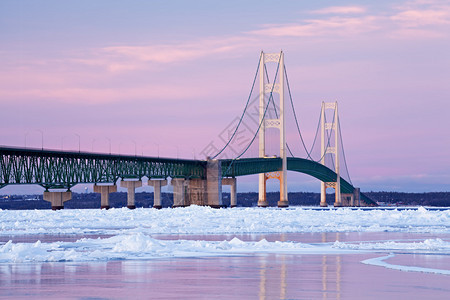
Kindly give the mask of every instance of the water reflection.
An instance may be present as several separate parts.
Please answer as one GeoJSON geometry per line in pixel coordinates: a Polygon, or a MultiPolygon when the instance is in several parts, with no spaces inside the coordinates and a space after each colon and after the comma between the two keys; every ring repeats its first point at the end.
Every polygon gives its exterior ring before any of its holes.
{"type": "Polygon", "coordinates": [[[287,283],[286,279],[287,275],[287,270],[286,257],[284,254],[281,258],[282,262],[281,269],[281,285],[280,283],[281,290],[280,295],[280,299],[285,299],[286,297],[287,283]]]}
{"type": "Polygon", "coordinates": [[[323,256],[322,257],[322,292],[323,290],[322,297],[323,299],[327,299],[327,272],[328,268],[327,261],[327,256],[325,255],[323,256]]]}
{"type": "MultiPolygon", "coordinates": [[[[447,276],[409,272],[408,273],[361,264],[360,261],[379,255],[372,254],[328,255],[256,254],[245,256],[163,259],[142,261],[138,260],[98,262],[75,262],[7,264],[0,264],[0,298],[8,299],[29,297],[50,299],[71,298],[108,298],[123,299],[132,298],[196,299],[201,298],[252,299],[330,299],[363,298],[368,295],[373,295],[379,298],[392,299],[392,294],[401,298],[427,298],[431,291],[434,296],[444,299],[450,293],[447,276]],[[392,286],[395,281],[395,293],[381,290],[380,287],[392,286]]],[[[400,264],[413,261],[420,265],[449,263],[448,257],[401,254],[391,260],[400,264]]],[[[346,234],[336,233],[323,233],[312,235],[306,234],[301,236],[302,242],[317,243],[332,243],[337,240],[347,241],[354,238],[346,234]]],[[[295,235],[277,235],[276,240],[286,241],[298,239],[295,235]]],[[[371,234],[363,234],[354,239],[367,240],[374,238],[371,234]]],[[[379,235],[382,240],[393,237],[389,234],[379,235]]],[[[402,238],[417,238],[413,234],[402,238]]],[[[267,240],[275,238],[268,236],[267,240]]]]}
{"type": "Polygon", "coordinates": [[[259,299],[261,300],[265,300],[266,298],[266,284],[267,260],[267,256],[265,255],[261,255],[259,259],[260,261],[260,270],[259,275],[260,275],[259,294],[259,299]]]}
{"type": "MultiPolygon", "coordinates": [[[[342,257],[339,255],[323,255],[319,256],[313,255],[291,255],[278,254],[274,255],[262,255],[258,256],[259,266],[259,288],[258,295],[260,300],[276,298],[285,299],[294,297],[300,293],[313,294],[317,291],[321,291],[322,299],[341,299],[342,257]],[[314,277],[319,269],[321,272],[321,281],[320,288],[311,283],[317,282],[314,277]],[[276,293],[276,287],[279,287],[279,294],[276,293]]],[[[340,233],[323,233],[321,236],[321,243],[327,243],[331,240],[335,241],[341,238],[340,233]]],[[[286,241],[286,236],[281,235],[279,240],[286,241]]]]}

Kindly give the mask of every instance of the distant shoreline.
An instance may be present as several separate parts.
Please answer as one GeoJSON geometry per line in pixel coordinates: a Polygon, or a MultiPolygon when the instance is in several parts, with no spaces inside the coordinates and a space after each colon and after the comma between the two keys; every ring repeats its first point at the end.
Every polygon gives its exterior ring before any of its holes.
{"type": "MultiPolygon", "coordinates": [[[[399,192],[365,192],[367,196],[378,203],[382,207],[415,206],[442,207],[450,207],[450,192],[409,193],[399,192]]],[[[31,195],[16,195],[0,196],[0,209],[24,210],[31,209],[48,209],[51,207],[50,203],[42,200],[42,194],[33,194],[31,195]]],[[[100,208],[100,195],[96,193],[74,193],[71,200],[65,203],[65,208],[70,209],[80,209],[100,208]]],[[[288,194],[290,206],[318,206],[320,201],[320,193],[306,192],[292,192],[288,194]]],[[[237,198],[237,206],[248,207],[256,206],[258,199],[258,192],[249,192],[247,193],[238,193],[237,198]]],[[[136,193],[136,207],[153,207],[153,192],[136,193]]],[[[110,193],[110,207],[118,208],[126,206],[127,196],[125,192],[110,193]]],[[[267,198],[270,206],[276,207],[279,199],[279,192],[267,192],[267,198]]],[[[173,203],[173,198],[172,193],[162,193],[162,207],[171,207],[173,203]]],[[[230,193],[223,193],[223,201],[225,206],[230,206],[230,193]]],[[[327,201],[330,206],[334,204],[334,194],[327,194],[327,201]]]]}

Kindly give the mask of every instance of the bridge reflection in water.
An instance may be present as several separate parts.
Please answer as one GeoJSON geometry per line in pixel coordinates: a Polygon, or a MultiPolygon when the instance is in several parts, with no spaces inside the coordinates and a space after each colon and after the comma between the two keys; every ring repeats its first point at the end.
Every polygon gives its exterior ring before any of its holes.
{"type": "MultiPolygon", "coordinates": [[[[259,258],[259,277],[260,277],[258,298],[261,300],[270,299],[276,296],[277,285],[279,288],[279,299],[288,299],[300,293],[303,295],[313,294],[317,295],[318,290],[322,292],[322,299],[341,299],[341,280],[342,264],[340,255],[322,255],[321,260],[321,267],[317,266],[318,261],[317,256],[309,254],[305,255],[279,254],[275,255],[276,267],[271,266],[274,261],[273,255],[261,255],[259,258]],[[300,265],[291,261],[302,261],[300,265]],[[321,287],[319,284],[318,278],[321,278],[321,287]],[[317,276],[320,271],[321,269],[321,276],[317,276]],[[301,270],[297,269],[299,266],[301,270]]],[[[340,240],[340,233],[322,233],[321,236],[322,243],[326,243],[332,240],[340,240]]],[[[286,239],[286,234],[281,234],[279,240],[284,242],[286,239]]]]}

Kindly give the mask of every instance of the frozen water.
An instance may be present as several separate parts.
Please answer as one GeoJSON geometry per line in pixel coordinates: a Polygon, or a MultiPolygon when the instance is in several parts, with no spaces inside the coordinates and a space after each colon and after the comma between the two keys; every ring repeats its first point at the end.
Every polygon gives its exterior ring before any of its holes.
{"type": "Polygon", "coordinates": [[[255,242],[245,242],[235,237],[229,241],[175,240],[163,240],[152,238],[141,233],[132,233],[101,239],[103,238],[91,239],[83,238],[73,242],[62,242],[42,243],[38,241],[34,243],[14,243],[10,241],[0,246],[0,262],[37,262],[60,261],[91,261],[150,259],[172,257],[221,256],[254,253],[312,254],[335,254],[362,253],[374,250],[379,251],[407,251],[426,250],[428,254],[432,252],[450,255],[450,242],[445,242],[441,239],[427,240],[423,242],[405,243],[397,242],[367,243],[343,243],[338,241],[334,243],[317,243],[311,244],[296,242],[283,242],[279,241],[269,242],[265,239],[255,242]]]}
{"type": "Polygon", "coordinates": [[[379,266],[391,269],[409,272],[416,272],[429,273],[446,275],[450,275],[450,270],[437,269],[433,268],[427,268],[414,266],[410,266],[391,264],[385,261],[386,260],[395,256],[396,255],[392,254],[390,255],[381,257],[373,258],[362,261],[363,264],[379,266]]]}
{"type": "Polygon", "coordinates": [[[230,241],[172,240],[160,240],[152,238],[141,233],[133,233],[126,235],[120,235],[103,239],[88,239],[84,238],[73,242],[33,243],[14,243],[10,241],[0,247],[0,262],[37,262],[60,261],[91,261],[148,259],[174,257],[221,256],[251,253],[343,253],[350,251],[343,249],[334,249],[332,245],[314,246],[307,244],[291,242],[269,242],[264,239],[257,242],[244,242],[235,237],[230,241]]]}
{"type": "Polygon", "coordinates": [[[12,242],[0,243],[0,263],[74,261],[144,260],[166,258],[246,255],[258,253],[313,254],[383,253],[382,257],[365,260],[364,264],[369,264],[408,271],[418,271],[445,274],[450,271],[387,264],[386,253],[429,253],[443,255],[450,255],[450,242],[439,238],[425,239],[418,241],[385,241],[304,243],[288,241],[244,241],[236,237],[225,240],[215,241],[179,239],[174,241],[154,238],[160,234],[169,235],[183,234],[188,235],[267,233],[336,232],[404,232],[440,234],[446,236],[450,233],[450,210],[432,211],[422,208],[415,210],[353,210],[349,209],[327,210],[317,210],[301,208],[280,209],[274,208],[257,208],[213,209],[206,207],[192,206],[185,208],[154,210],[150,209],[73,210],[51,211],[46,210],[24,211],[0,211],[0,235],[6,236],[31,235],[54,235],[61,234],[79,236],[94,234],[102,236],[101,238],[80,238],[75,241],[36,242],[32,243],[12,242]]]}
{"type": "Polygon", "coordinates": [[[142,209],[130,210],[126,208],[105,210],[64,210],[53,212],[47,210],[19,211],[0,210],[0,235],[47,234],[93,234],[116,235],[125,233],[136,232],[148,234],[231,234],[264,233],[332,232],[404,232],[427,233],[450,233],[450,210],[432,211],[422,208],[414,210],[353,210],[344,208],[335,210],[316,210],[301,208],[280,209],[274,208],[252,208],[212,209],[208,207],[192,206],[186,208],[166,209],[159,210],[153,209],[142,209]]]}

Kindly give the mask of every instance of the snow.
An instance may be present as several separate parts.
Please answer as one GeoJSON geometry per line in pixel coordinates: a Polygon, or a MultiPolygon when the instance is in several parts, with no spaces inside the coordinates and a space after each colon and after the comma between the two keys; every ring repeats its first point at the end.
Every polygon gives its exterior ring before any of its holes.
{"type": "Polygon", "coordinates": [[[435,274],[450,275],[450,270],[438,269],[432,268],[428,268],[412,266],[407,266],[391,264],[384,261],[390,258],[392,258],[396,255],[391,254],[391,255],[380,257],[369,259],[362,261],[363,264],[378,266],[401,271],[412,272],[431,273],[435,274]]]}
{"type": "Polygon", "coordinates": [[[108,238],[87,239],[83,238],[73,242],[61,242],[43,243],[39,241],[35,243],[14,243],[10,241],[0,247],[0,263],[7,262],[38,262],[61,261],[92,261],[149,259],[175,257],[193,257],[239,255],[255,253],[316,254],[319,248],[321,253],[335,254],[346,252],[341,250],[335,250],[332,245],[314,246],[308,244],[292,242],[269,242],[264,239],[257,242],[245,242],[235,237],[229,241],[173,240],[160,240],[152,238],[141,233],[135,233],[127,235],[120,235],[108,238]]]}
{"type": "Polygon", "coordinates": [[[409,250],[422,251],[442,253],[450,253],[450,242],[446,242],[441,239],[437,238],[435,239],[427,239],[422,242],[401,242],[392,241],[377,243],[362,243],[356,244],[348,243],[344,243],[337,241],[333,244],[335,248],[343,249],[366,250],[380,250],[384,251],[397,250],[409,250]]]}
{"type": "Polygon", "coordinates": [[[85,261],[131,260],[189,257],[251,255],[259,253],[273,253],[311,255],[370,253],[383,256],[366,260],[362,263],[407,271],[415,271],[448,274],[449,270],[438,270],[407,266],[391,265],[385,261],[397,253],[429,253],[441,255],[450,255],[450,242],[439,238],[434,238],[411,242],[393,241],[313,243],[306,243],[287,241],[244,241],[232,235],[255,233],[350,232],[386,232],[429,233],[447,236],[450,232],[450,210],[433,211],[423,208],[407,210],[354,210],[347,208],[328,210],[318,210],[296,207],[287,209],[269,208],[251,208],[213,209],[206,207],[192,206],[187,208],[165,209],[149,209],[71,210],[51,211],[47,210],[19,211],[0,210],[0,237],[37,235],[73,235],[79,239],[71,242],[57,241],[53,242],[15,243],[11,241],[0,243],[0,263],[9,263],[85,261]],[[167,240],[155,238],[160,234],[169,235],[218,235],[222,234],[231,235],[230,239],[217,241],[184,239],[167,240]],[[98,238],[88,238],[84,237],[92,234],[102,236],[98,238]],[[389,257],[384,254],[392,253],[389,257]]]}
{"type": "Polygon", "coordinates": [[[88,210],[64,210],[53,212],[46,210],[22,211],[0,211],[0,235],[45,234],[96,234],[115,235],[127,232],[139,232],[147,234],[231,234],[264,233],[332,232],[405,232],[428,233],[450,233],[450,210],[432,211],[422,208],[414,210],[354,210],[347,208],[332,210],[316,210],[297,207],[288,209],[268,208],[250,208],[212,209],[208,207],[191,206],[186,208],[164,209],[160,210],[143,208],[132,210],[126,208],[105,210],[96,209],[88,210]]]}

